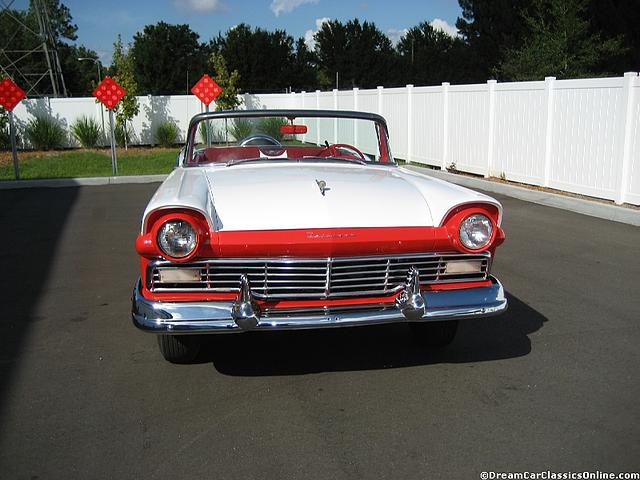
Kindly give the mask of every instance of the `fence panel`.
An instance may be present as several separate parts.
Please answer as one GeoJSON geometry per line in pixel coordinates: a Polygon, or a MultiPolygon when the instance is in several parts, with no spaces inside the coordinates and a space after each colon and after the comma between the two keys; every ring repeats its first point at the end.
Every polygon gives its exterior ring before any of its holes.
{"type": "MultiPolygon", "coordinates": [[[[292,108],[356,110],[379,113],[385,117],[389,126],[392,150],[396,157],[434,166],[454,166],[460,171],[484,175],[503,176],[509,180],[551,187],[571,192],[640,205],[640,78],[633,72],[623,77],[531,82],[495,83],[450,86],[385,88],[319,92],[243,95],[243,109],[287,109],[292,108]]],[[[177,123],[184,141],[190,117],[204,110],[203,105],[192,95],[138,97],[141,111],[129,122],[133,133],[132,143],[153,144],[157,127],[166,120],[177,123]]],[[[67,99],[27,99],[15,108],[16,121],[24,147],[24,127],[37,114],[49,115],[56,119],[69,131],[72,124],[83,114],[102,123],[101,106],[92,98],[71,98],[67,99]]],[[[323,119],[308,122],[308,133],[300,138],[307,142],[361,143],[368,134],[352,122],[323,119]]],[[[108,111],[104,109],[104,123],[108,130],[108,111]]],[[[70,136],[68,146],[76,145],[70,136]]]]}
{"type": "Polygon", "coordinates": [[[444,108],[442,86],[436,87],[414,87],[412,95],[413,110],[412,118],[413,140],[411,161],[436,166],[440,166],[442,162],[443,150],[443,138],[444,108]]]}
{"type": "Polygon", "coordinates": [[[619,177],[624,139],[620,126],[624,124],[623,83],[621,78],[591,80],[565,80],[557,81],[554,93],[553,124],[553,135],[551,149],[549,186],[582,194],[614,199],[618,186],[616,181],[619,177]]]}
{"type": "Polygon", "coordinates": [[[627,189],[626,201],[640,206],[640,76],[634,79],[633,93],[632,116],[631,114],[632,121],[630,145],[630,165],[627,189]]]}
{"type": "Polygon", "coordinates": [[[407,111],[407,92],[406,88],[390,88],[383,90],[382,109],[381,115],[386,119],[389,126],[390,133],[391,148],[393,155],[397,158],[407,159],[408,150],[407,139],[407,130],[408,126],[407,111]]]}
{"type": "Polygon", "coordinates": [[[493,167],[489,174],[495,176],[504,176],[514,181],[542,185],[544,180],[544,164],[547,117],[545,82],[502,83],[496,85],[495,114],[495,127],[493,157],[493,167]]]}
{"type": "Polygon", "coordinates": [[[448,137],[447,141],[448,159],[448,164],[455,164],[455,168],[462,171],[478,174],[484,174],[487,169],[488,127],[489,112],[488,89],[487,84],[477,84],[475,85],[462,85],[450,86],[449,91],[448,120],[448,137]]]}

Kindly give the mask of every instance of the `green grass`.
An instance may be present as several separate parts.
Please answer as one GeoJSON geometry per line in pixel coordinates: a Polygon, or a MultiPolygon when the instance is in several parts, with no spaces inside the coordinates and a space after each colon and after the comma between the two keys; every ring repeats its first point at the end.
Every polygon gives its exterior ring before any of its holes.
{"type": "MultiPolygon", "coordinates": [[[[110,150],[75,150],[67,151],[18,153],[21,179],[36,179],[110,176],[112,172],[110,150]]],[[[127,151],[118,151],[118,176],[128,175],[166,174],[170,173],[175,165],[178,149],[136,149],[127,151]]],[[[4,152],[0,158],[0,180],[14,180],[14,173],[11,157],[4,152]]]]}

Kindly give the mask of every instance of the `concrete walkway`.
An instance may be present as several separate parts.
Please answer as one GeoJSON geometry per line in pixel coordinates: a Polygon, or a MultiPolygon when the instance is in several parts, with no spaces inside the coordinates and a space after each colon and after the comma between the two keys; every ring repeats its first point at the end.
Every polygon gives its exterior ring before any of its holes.
{"type": "Polygon", "coordinates": [[[453,183],[474,189],[505,195],[530,202],[562,209],[591,216],[633,225],[640,226],[640,209],[636,209],[567,196],[498,182],[421,167],[409,164],[406,168],[453,183]]]}

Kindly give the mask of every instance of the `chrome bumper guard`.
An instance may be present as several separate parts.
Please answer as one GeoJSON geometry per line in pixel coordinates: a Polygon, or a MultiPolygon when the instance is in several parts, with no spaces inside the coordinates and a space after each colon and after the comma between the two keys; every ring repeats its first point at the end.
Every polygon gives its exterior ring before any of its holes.
{"type": "Polygon", "coordinates": [[[507,302],[502,285],[495,277],[489,277],[492,282],[490,286],[453,290],[419,291],[419,273],[410,269],[405,289],[398,297],[396,304],[384,305],[375,307],[363,305],[362,308],[322,312],[316,310],[308,312],[300,311],[275,315],[266,313],[262,316],[252,297],[248,279],[243,276],[240,281],[240,293],[236,301],[187,302],[157,302],[142,297],[140,280],[135,284],[132,301],[132,319],[135,326],[145,331],[161,334],[206,334],[239,332],[251,330],[311,329],[407,322],[423,322],[485,317],[499,314],[507,310],[507,302]]]}

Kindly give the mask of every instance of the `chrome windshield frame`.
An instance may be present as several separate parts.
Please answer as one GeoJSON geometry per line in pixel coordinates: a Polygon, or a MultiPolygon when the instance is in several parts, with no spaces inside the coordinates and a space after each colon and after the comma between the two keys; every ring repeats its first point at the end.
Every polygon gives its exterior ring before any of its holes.
{"type": "Polygon", "coordinates": [[[328,118],[362,120],[372,121],[378,125],[385,135],[384,143],[378,138],[380,153],[385,145],[386,153],[389,160],[387,163],[377,162],[371,164],[380,165],[397,166],[390,148],[389,135],[386,120],[381,115],[365,112],[334,110],[279,109],[265,109],[263,110],[228,110],[212,112],[204,112],[193,116],[189,124],[185,148],[185,154],[180,157],[179,167],[195,167],[199,165],[187,165],[186,160],[193,158],[198,127],[201,121],[219,119],[252,118],[274,117],[297,118],[303,117],[310,118],[328,118]]]}

